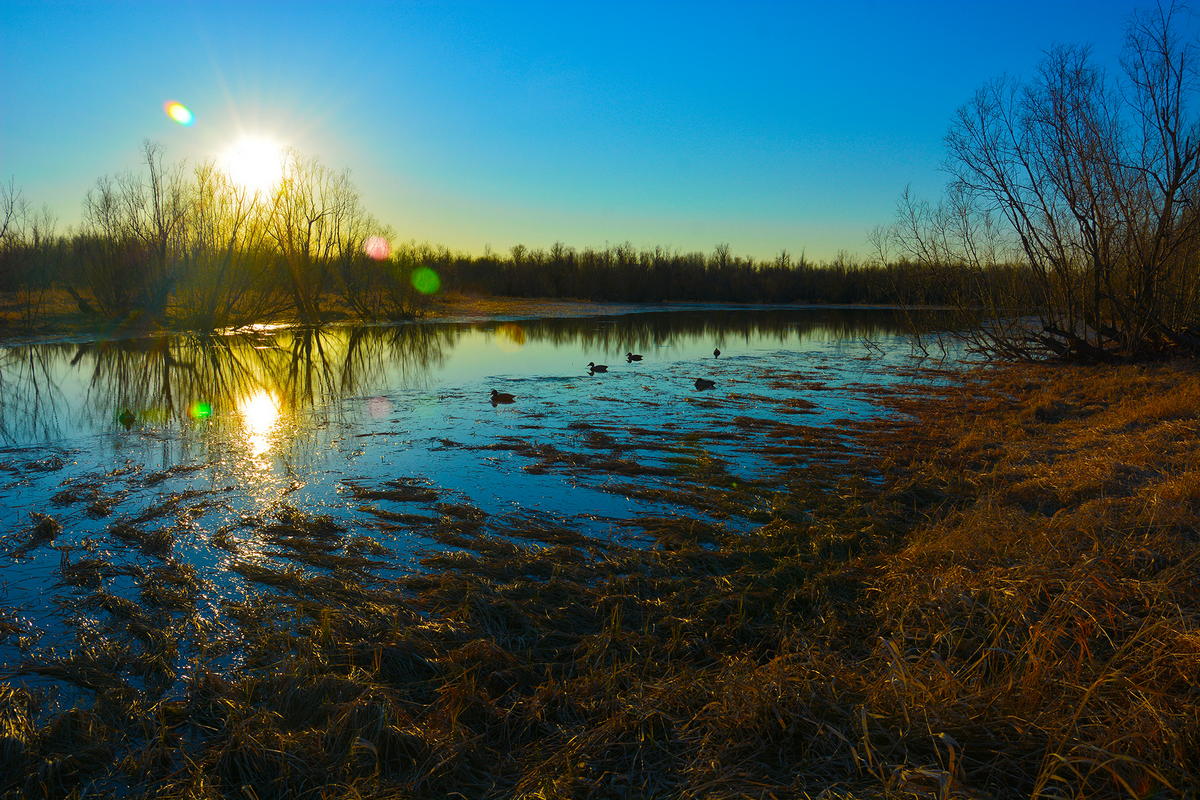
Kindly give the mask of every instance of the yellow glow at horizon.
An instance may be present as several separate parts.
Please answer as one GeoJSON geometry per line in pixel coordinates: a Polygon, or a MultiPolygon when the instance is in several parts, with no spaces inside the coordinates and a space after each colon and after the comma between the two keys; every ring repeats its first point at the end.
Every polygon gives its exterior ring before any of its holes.
{"type": "Polygon", "coordinates": [[[244,136],[224,151],[218,160],[218,167],[237,185],[253,192],[266,193],[272,191],[282,178],[286,157],[284,146],[270,138],[259,136],[244,136]]]}
{"type": "Polygon", "coordinates": [[[279,420],[280,414],[279,402],[273,393],[263,390],[259,391],[242,399],[237,406],[246,435],[246,440],[251,456],[256,457],[263,455],[271,448],[271,436],[279,420]]]}

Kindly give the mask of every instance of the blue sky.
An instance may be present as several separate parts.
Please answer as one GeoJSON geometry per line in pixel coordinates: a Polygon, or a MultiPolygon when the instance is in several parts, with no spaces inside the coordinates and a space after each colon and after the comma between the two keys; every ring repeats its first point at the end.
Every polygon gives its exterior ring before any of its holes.
{"type": "Polygon", "coordinates": [[[983,81],[1003,73],[1029,76],[1045,48],[1057,43],[1091,43],[1099,60],[1115,63],[1129,12],[1145,3],[1062,0],[1038,2],[651,3],[647,2],[323,3],[288,2],[16,3],[0,0],[0,177],[11,178],[35,204],[48,204],[64,227],[79,222],[82,197],[98,176],[134,166],[143,139],[159,141],[173,160],[213,158],[242,132],[267,135],[351,171],[368,207],[403,239],[426,240],[473,251],[562,242],[579,246],[621,242],[709,250],[717,241],[764,258],[784,249],[824,260],[841,249],[866,254],[869,228],[888,221],[905,186],[932,197],[944,183],[942,141],[954,111],[983,81]],[[197,116],[193,127],[178,127],[163,114],[162,103],[185,102],[197,116]]]}

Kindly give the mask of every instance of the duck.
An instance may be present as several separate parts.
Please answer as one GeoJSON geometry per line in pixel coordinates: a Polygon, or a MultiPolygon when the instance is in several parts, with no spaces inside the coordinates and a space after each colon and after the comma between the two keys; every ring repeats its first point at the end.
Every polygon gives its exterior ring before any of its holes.
{"type": "Polygon", "coordinates": [[[629,352],[626,353],[626,359],[629,364],[635,361],[642,361],[644,357],[640,354],[636,354],[629,352]]]}
{"type": "Polygon", "coordinates": [[[721,352],[719,348],[715,348],[713,352],[713,356],[718,358],[721,354],[721,352]]]}
{"type": "Polygon", "coordinates": [[[590,371],[594,373],[602,373],[608,371],[608,366],[600,364],[594,364],[593,362],[589,362],[588,366],[590,371]]]}
{"type": "Polygon", "coordinates": [[[494,389],[491,392],[490,400],[493,405],[502,404],[512,404],[515,400],[515,395],[508,393],[501,393],[494,389]]]}
{"type": "Polygon", "coordinates": [[[698,390],[703,390],[715,388],[715,382],[711,380],[703,378],[696,378],[695,383],[695,388],[698,390]]]}

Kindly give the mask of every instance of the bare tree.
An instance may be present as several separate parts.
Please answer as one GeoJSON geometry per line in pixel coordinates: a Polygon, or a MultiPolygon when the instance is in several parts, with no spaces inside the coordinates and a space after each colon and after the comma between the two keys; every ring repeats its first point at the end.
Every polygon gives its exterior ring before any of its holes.
{"type": "Polygon", "coordinates": [[[102,310],[112,316],[123,316],[137,312],[160,318],[164,317],[183,249],[185,229],[190,203],[190,186],[184,177],[181,165],[167,166],[163,164],[161,146],[147,141],[143,146],[144,176],[127,172],[115,178],[103,177],[89,193],[85,202],[85,223],[90,234],[81,240],[86,282],[102,310]]]}
{"type": "Polygon", "coordinates": [[[342,278],[344,294],[352,301],[357,295],[351,266],[363,259],[364,240],[378,229],[378,224],[365,210],[347,172],[337,173],[315,160],[290,153],[285,164],[284,176],[274,194],[267,232],[282,258],[296,311],[303,322],[316,323],[321,319],[321,301],[335,279],[342,278]]]}
{"type": "Polygon", "coordinates": [[[28,213],[28,203],[24,198],[21,190],[17,188],[11,177],[7,184],[0,184],[0,242],[6,242],[15,236],[21,222],[28,213]]]}
{"type": "Polygon", "coordinates": [[[64,243],[56,233],[57,219],[46,206],[36,211],[11,180],[7,185],[0,185],[0,291],[15,291],[20,301],[18,305],[24,324],[31,326],[40,318],[48,291],[62,259],[64,243]]]}
{"type": "Polygon", "coordinates": [[[1197,45],[1179,33],[1184,12],[1172,4],[1133,17],[1128,29],[1121,73],[1114,78],[1095,65],[1087,47],[1059,47],[1049,52],[1035,78],[1024,84],[1005,78],[988,83],[960,110],[947,138],[952,183],[946,200],[934,209],[905,197],[894,231],[899,249],[922,264],[953,264],[981,275],[1007,263],[1031,277],[1032,285],[990,279],[971,282],[972,295],[963,299],[991,313],[997,321],[976,334],[979,348],[995,356],[1090,359],[1143,358],[1181,347],[1200,355],[1196,312],[1200,286],[1200,196],[1200,120],[1197,116],[1197,45]],[[1037,322],[1015,316],[1018,308],[1032,309],[1037,322]]]}
{"type": "Polygon", "coordinates": [[[274,260],[267,236],[270,209],[257,192],[238,184],[208,161],[194,168],[181,272],[174,294],[176,320],[202,332],[224,327],[234,327],[269,318],[283,310],[271,273],[274,260]]]}

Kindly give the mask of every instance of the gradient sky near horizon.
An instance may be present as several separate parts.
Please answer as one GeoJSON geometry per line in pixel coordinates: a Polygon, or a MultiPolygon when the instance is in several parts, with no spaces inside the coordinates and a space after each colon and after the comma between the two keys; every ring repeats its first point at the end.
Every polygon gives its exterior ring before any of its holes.
{"type": "Polygon", "coordinates": [[[1045,49],[1056,43],[1091,43],[1100,62],[1115,64],[1129,13],[1147,4],[1098,0],[1016,0],[1012,2],[435,2],[0,2],[0,178],[13,181],[35,205],[47,204],[64,228],[79,222],[83,196],[99,176],[135,166],[142,140],[158,141],[170,159],[212,159],[242,133],[267,135],[352,173],[368,208],[403,240],[429,241],[471,251],[564,243],[579,246],[624,242],[701,251],[727,241],[735,252],[767,257],[783,249],[825,260],[841,249],[866,254],[868,230],[891,219],[905,185],[930,198],[943,187],[943,138],[954,112],[985,80],[1003,73],[1030,76],[1045,49]],[[167,100],[182,101],[196,114],[194,126],[180,127],[162,112],[167,100]]]}

